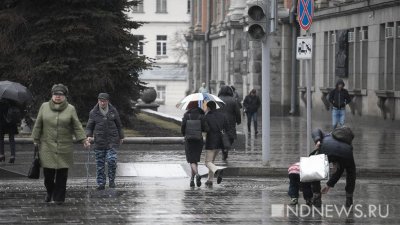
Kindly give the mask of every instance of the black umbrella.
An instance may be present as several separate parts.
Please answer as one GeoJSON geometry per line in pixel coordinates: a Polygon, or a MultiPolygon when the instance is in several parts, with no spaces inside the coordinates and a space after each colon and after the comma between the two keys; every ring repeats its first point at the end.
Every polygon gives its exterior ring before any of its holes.
{"type": "Polygon", "coordinates": [[[0,99],[6,99],[16,101],[17,103],[24,104],[29,103],[33,100],[32,95],[30,91],[24,86],[20,84],[15,82],[5,81],[0,81],[0,99]]]}

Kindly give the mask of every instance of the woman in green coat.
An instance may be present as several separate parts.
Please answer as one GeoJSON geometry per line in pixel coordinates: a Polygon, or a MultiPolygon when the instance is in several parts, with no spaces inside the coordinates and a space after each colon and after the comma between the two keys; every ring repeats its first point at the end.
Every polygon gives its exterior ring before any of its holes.
{"type": "Polygon", "coordinates": [[[43,103],[38,113],[37,118],[32,133],[35,145],[39,145],[39,153],[41,165],[43,168],[44,182],[47,192],[45,202],[49,202],[53,199],[54,202],[61,204],[65,201],[66,186],[68,174],[68,169],[73,165],[73,137],[78,141],[82,142],[86,148],[90,145],[85,134],[83,127],[79,120],[74,106],[70,105],[66,99],[68,92],[68,88],[60,83],[52,87],[52,97],[50,101],[43,103]]]}

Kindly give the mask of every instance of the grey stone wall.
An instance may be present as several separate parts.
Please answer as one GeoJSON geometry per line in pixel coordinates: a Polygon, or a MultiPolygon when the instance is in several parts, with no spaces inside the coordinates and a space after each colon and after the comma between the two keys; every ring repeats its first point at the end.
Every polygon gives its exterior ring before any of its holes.
{"type": "MultiPolygon", "coordinates": [[[[315,18],[310,32],[315,34],[316,40],[314,65],[315,75],[315,87],[312,98],[313,106],[313,117],[317,117],[330,120],[332,115],[327,111],[322,99],[325,97],[323,92],[325,88],[332,88],[328,81],[329,77],[325,67],[327,58],[325,53],[327,43],[326,36],[326,32],[348,29],[349,30],[356,29],[368,29],[368,37],[366,50],[367,72],[360,74],[366,78],[366,87],[356,88],[354,82],[357,82],[353,74],[349,73],[349,77],[344,79],[346,85],[353,97],[353,102],[347,110],[348,120],[351,124],[366,121],[379,123],[385,120],[394,121],[400,121],[400,87],[396,90],[380,87],[386,74],[391,68],[386,68],[385,64],[390,57],[384,54],[385,50],[384,37],[384,29],[385,25],[393,23],[395,26],[395,36],[393,39],[394,46],[393,55],[399,54],[400,49],[400,28],[398,27],[400,19],[400,1],[372,1],[368,7],[368,1],[359,1],[340,7],[333,7],[320,10],[315,13],[315,18]],[[396,49],[396,43],[399,47],[396,49]]],[[[357,53],[362,46],[360,41],[354,48],[354,53],[350,51],[354,60],[364,56],[357,53]]],[[[400,82],[400,69],[393,68],[393,78],[393,82],[400,82]]],[[[305,116],[305,102],[301,101],[300,108],[303,116],[305,116]]],[[[304,64],[301,64],[300,69],[301,73],[304,73],[304,64]]],[[[305,77],[301,76],[300,85],[305,77]]],[[[355,37],[360,38],[357,33],[355,37]]],[[[339,77],[332,77],[336,80],[339,77]]],[[[358,68],[359,65],[354,65],[358,68]]]]}

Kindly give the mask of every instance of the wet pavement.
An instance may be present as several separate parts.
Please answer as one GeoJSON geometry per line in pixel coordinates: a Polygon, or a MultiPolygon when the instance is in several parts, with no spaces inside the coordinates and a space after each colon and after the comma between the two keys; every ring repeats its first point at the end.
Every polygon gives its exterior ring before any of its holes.
{"type": "Polygon", "coordinates": [[[287,193],[288,183],[287,179],[243,178],[225,178],[221,185],[214,184],[214,188],[189,188],[188,179],[176,178],[121,178],[117,180],[117,188],[97,192],[94,188],[94,179],[90,179],[88,190],[85,179],[76,178],[68,180],[67,196],[65,204],[60,206],[52,203],[43,203],[45,191],[41,180],[18,179],[0,183],[0,224],[155,224],[159,225],[168,224],[227,224],[231,225],[238,224],[248,225],[255,224],[399,224],[400,195],[398,193],[399,180],[358,180],[354,200],[355,208],[351,211],[340,211],[345,200],[344,185],[342,181],[327,195],[323,197],[323,207],[319,209],[308,209],[301,198],[299,208],[287,206],[289,200],[287,193]]]}
{"type": "MultiPolygon", "coordinates": [[[[347,211],[339,213],[345,198],[344,189],[344,178],[338,184],[324,199],[324,212],[312,211],[303,205],[296,211],[284,204],[288,203],[287,191],[288,183],[286,175],[276,178],[226,177],[221,185],[215,185],[211,190],[205,187],[190,189],[188,183],[189,169],[185,159],[183,145],[175,144],[152,145],[148,144],[125,145],[119,150],[118,157],[119,164],[117,182],[117,189],[95,190],[95,169],[93,152],[89,153],[76,144],[75,163],[69,174],[67,202],[61,206],[43,203],[44,196],[43,177],[39,180],[29,180],[25,178],[17,178],[18,173],[23,177],[27,172],[32,159],[32,145],[17,144],[17,159],[15,164],[0,164],[0,224],[175,224],[334,224],[400,224],[398,215],[400,207],[399,178],[389,178],[391,170],[399,171],[398,166],[400,162],[400,135],[399,128],[393,126],[373,127],[363,124],[351,124],[356,137],[353,144],[357,167],[375,170],[386,169],[381,177],[364,177],[357,180],[355,195],[356,208],[346,216],[347,211]],[[89,189],[86,188],[87,165],[89,174],[89,189]]],[[[270,167],[286,169],[291,164],[307,154],[305,129],[306,121],[297,117],[271,119],[271,140],[270,167]]],[[[238,126],[238,138],[227,162],[222,161],[221,156],[217,157],[217,165],[231,167],[263,167],[261,160],[261,135],[248,134],[242,126],[238,126]]],[[[329,130],[329,122],[313,121],[313,126],[329,130]]],[[[6,154],[9,154],[7,145],[6,154]]]]}

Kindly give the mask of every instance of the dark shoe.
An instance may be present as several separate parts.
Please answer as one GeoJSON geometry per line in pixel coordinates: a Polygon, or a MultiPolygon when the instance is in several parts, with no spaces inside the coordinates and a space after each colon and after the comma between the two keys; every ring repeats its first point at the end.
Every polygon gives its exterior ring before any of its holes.
{"type": "Polygon", "coordinates": [[[291,198],[290,203],[288,204],[293,205],[297,205],[298,203],[298,198],[291,198]]]}
{"type": "Polygon", "coordinates": [[[306,205],[311,206],[312,206],[312,199],[305,199],[306,203],[306,205]]]}
{"type": "Polygon", "coordinates": [[[104,190],[105,189],[105,185],[100,185],[95,189],[100,190],[104,190]]]}
{"type": "Polygon", "coordinates": [[[208,180],[208,181],[205,182],[205,185],[208,187],[212,187],[213,186],[213,182],[208,180]]]}
{"type": "Polygon", "coordinates": [[[255,135],[258,135],[259,132],[257,131],[255,131],[255,135]]]}
{"type": "Polygon", "coordinates": [[[227,160],[228,156],[228,151],[227,150],[223,150],[222,153],[223,158],[222,158],[224,161],[227,160]]]}
{"type": "Polygon", "coordinates": [[[194,177],[192,177],[190,181],[190,187],[195,187],[194,177]]]}
{"type": "Polygon", "coordinates": [[[57,205],[61,205],[65,202],[63,201],[55,201],[53,202],[57,205]]]}
{"type": "Polygon", "coordinates": [[[8,163],[13,164],[15,161],[15,157],[11,157],[13,158],[10,158],[8,163]]]}
{"type": "Polygon", "coordinates": [[[116,188],[116,186],[115,182],[110,182],[109,187],[110,188],[116,188]]]}
{"type": "Polygon", "coordinates": [[[50,194],[46,194],[45,201],[45,202],[49,203],[47,202],[51,202],[51,195],[50,194]]]}
{"type": "Polygon", "coordinates": [[[217,183],[218,184],[220,184],[222,181],[223,170],[221,170],[218,172],[217,183]]]}
{"type": "Polygon", "coordinates": [[[314,206],[320,208],[322,204],[321,194],[314,194],[313,196],[312,203],[314,206]]]}
{"type": "Polygon", "coordinates": [[[0,162],[5,162],[5,156],[1,156],[3,157],[0,157],[0,162]]]}
{"type": "Polygon", "coordinates": [[[353,197],[346,197],[346,207],[348,208],[352,206],[353,204],[353,197]]]}
{"type": "Polygon", "coordinates": [[[198,173],[196,176],[196,181],[197,187],[200,187],[202,183],[201,182],[201,177],[198,173]]]}

